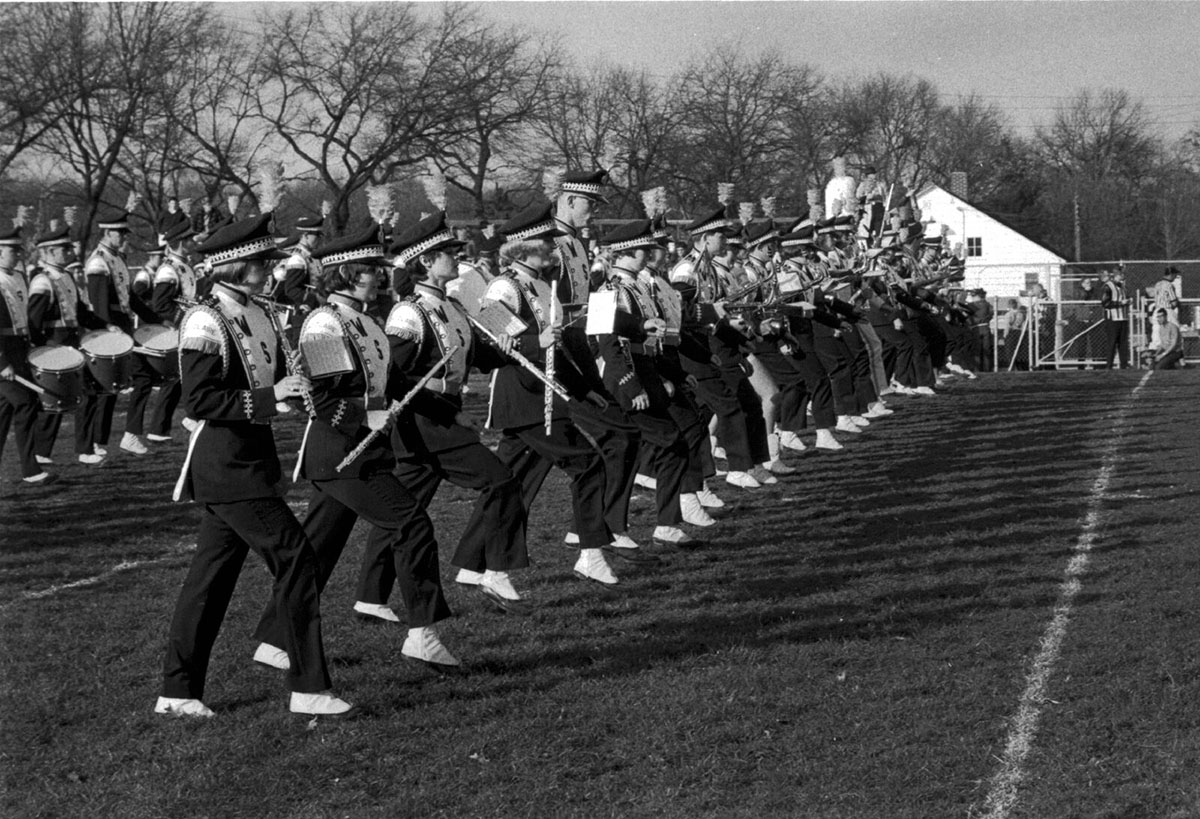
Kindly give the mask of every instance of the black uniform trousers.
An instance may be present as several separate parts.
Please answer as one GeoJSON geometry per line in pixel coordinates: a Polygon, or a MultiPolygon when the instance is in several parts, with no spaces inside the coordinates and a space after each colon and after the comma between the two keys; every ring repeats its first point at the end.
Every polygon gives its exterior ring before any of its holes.
{"type": "MultiPolygon", "coordinates": [[[[813,335],[799,335],[797,339],[798,348],[792,355],[794,363],[804,380],[807,401],[811,406],[815,429],[829,429],[836,425],[836,412],[833,400],[832,383],[816,350],[813,335]]],[[[803,413],[803,402],[800,409],[803,413]]]]}
{"type": "MultiPolygon", "coordinates": [[[[668,412],[679,431],[685,446],[687,458],[685,469],[681,477],[679,491],[688,494],[699,492],[706,477],[715,474],[708,431],[708,420],[682,385],[675,385],[675,392],[668,405],[668,412]]],[[[649,458],[651,453],[647,449],[645,457],[649,458]]]]}
{"type": "MultiPolygon", "coordinates": [[[[569,409],[572,422],[593,444],[602,459],[605,479],[604,494],[604,521],[611,533],[625,533],[628,528],[628,512],[635,477],[640,440],[637,425],[615,404],[611,403],[603,410],[584,404],[573,404],[569,409]]],[[[543,470],[542,481],[549,472],[551,463],[543,461],[538,468],[543,470]]]]}
{"type": "Polygon", "coordinates": [[[196,550],[181,590],[170,629],[164,667],[163,696],[202,699],[211,652],[248,551],[252,549],[263,558],[274,579],[269,609],[281,628],[274,644],[283,647],[291,659],[286,681],[291,691],[314,694],[331,687],[321,636],[316,552],[283,498],[269,497],[226,503],[206,503],[196,550]]]}
{"type": "Polygon", "coordinates": [[[904,323],[904,331],[913,347],[913,373],[914,383],[904,385],[920,387],[924,386],[933,387],[936,380],[928,338],[920,328],[920,318],[912,319],[905,318],[904,323]]]}
{"type": "Polygon", "coordinates": [[[894,381],[905,386],[915,386],[912,371],[912,343],[904,332],[896,329],[892,323],[872,326],[881,342],[882,350],[882,358],[885,374],[889,382],[894,381]]]}
{"type": "Polygon", "coordinates": [[[936,378],[936,372],[944,367],[947,361],[947,337],[939,318],[922,311],[917,317],[915,321],[918,331],[926,341],[930,363],[936,378]]]}
{"type": "Polygon", "coordinates": [[[504,429],[495,454],[521,484],[524,508],[528,513],[551,466],[557,466],[569,475],[573,514],[573,529],[579,536],[581,548],[601,548],[611,542],[611,533],[605,522],[605,467],[600,455],[578,428],[565,418],[555,418],[548,436],[542,425],[504,429]]]}
{"type": "Polygon", "coordinates": [[[40,407],[39,401],[35,393],[14,381],[0,381],[0,452],[1,454],[11,427],[13,431],[23,476],[30,477],[40,474],[42,470],[35,459],[35,427],[40,407]]]}
{"type": "Polygon", "coordinates": [[[1119,356],[1119,361],[1121,369],[1129,367],[1129,322],[1123,319],[1119,320],[1105,318],[1104,323],[1104,329],[1106,342],[1106,352],[1104,369],[1111,369],[1115,358],[1119,356]]]}
{"type": "Polygon", "coordinates": [[[82,404],[76,415],[75,434],[75,453],[80,454],[93,454],[95,445],[106,446],[110,438],[114,412],[117,398],[117,394],[98,393],[85,391],[82,404]]]}
{"type": "MultiPolygon", "coordinates": [[[[447,450],[399,460],[396,473],[398,480],[423,508],[428,508],[443,480],[480,493],[451,562],[454,566],[480,573],[486,570],[507,571],[529,567],[526,537],[527,516],[522,503],[520,483],[494,453],[481,444],[477,443],[447,450]]],[[[364,554],[358,585],[358,599],[363,602],[383,604],[388,600],[396,578],[395,567],[386,547],[369,544],[364,554]]]]}
{"type": "Polygon", "coordinates": [[[840,337],[829,335],[817,335],[814,340],[815,350],[830,380],[834,407],[837,415],[857,415],[859,412],[850,350],[840,337]]]}
{"type": "MultiPolygon", "coordinates": [[[[428,626],[452,616],[441,584],[437,545],[432,523],[424,508],[391,472],[380,469],[352,478],[314,481],[304,528],[317,554],[317,589],[323,591],[359,517],[370,524],[366,548],[371,553],[390,553],[394,567],[393,579],[398,581],[410,628],[428,626]]],[[[258,640],[277,646],[281,625],[275,612],[269,608],[261,618],[255,635],[258,640]]],[[[386,597],[379,600],[362,600],[371,603],[386,603],[386,597]]]]}
{"type": "Polygon", "coordinates": [[[776,406],[776,424],[780,430],[791,432],[800,432],[805,426],[805,415],[806,381],[794,358],[776,351],[760,350],[755,353],[756,361],[769,373],[779,389],[771,399],[776,406]]]}
{"type": "Polygon", "coordinates": [[[842,338],[850,354],[850,367],[854,385],[855,399],[857,411],[853,414],[860,415],[869,410],[871,404],[878,399],[872,378],[870,358],[866,343],[862,338],[855,326],[847,331],[843,331],[842,338]]]}
{"type": "Polygon", "coordinates": [[[132,389],[126,416],[125,431],[139,436],[145,431],[160,435],[169,435],[170,425],[181,396],[181,390],[178,378],[165,378],[152,367],[145,356],[134,354],[133,361],[132,389]],[[145,429],[145,413],[156,382],[160,383],[159,400],[151,414],[149,431],[145,429]]]}

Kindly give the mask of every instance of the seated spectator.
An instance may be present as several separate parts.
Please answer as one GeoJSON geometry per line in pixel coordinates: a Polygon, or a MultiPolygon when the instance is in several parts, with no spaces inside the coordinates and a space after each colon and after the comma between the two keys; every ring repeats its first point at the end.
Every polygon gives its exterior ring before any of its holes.
{"type": "Polygon", "coordinates": [[[1159,308],[1155,313],[1155,319],[1158,330],[1158,346],[1152,346],[1155,354],[1151,365],[1152,369],[1174,369],[1183,357],[1183,350],[1182,337],[1179,326],[1169,320],[1167,309],[1159,308]]]}

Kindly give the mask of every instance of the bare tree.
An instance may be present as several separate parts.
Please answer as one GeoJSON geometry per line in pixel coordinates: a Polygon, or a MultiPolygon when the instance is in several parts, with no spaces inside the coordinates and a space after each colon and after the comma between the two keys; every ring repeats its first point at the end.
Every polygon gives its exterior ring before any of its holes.
{"type": "Polygon", "coordinates": [[[677,195],[688,209],[713,203],[718,182],[733,182],[737,196],[755,199],[765,194],[773,194],[795,170],[788,165],[792,155],[792,134],[788,126],[788,113],[795,95],[802,94],[818,80],[808,67],[790,64],[780,55],[772,52],[750,60],[735,47],[726,45],[711,51],[704,61],[685,67],[681,79],[681,134],[685,151],[677,152],[670,167],[677,195]]]}
{"type": "Polygon", "coordinates": [[[111,190],[119,180],[120,164],[131,143],[161,123],[161,114],[153,107],[171,67],[192,47],[192,31],[203,26],[211,11],[204,5],[158,3],[96,5],[76,4],[65,6],[62,19],[56,20],[64,45],[56,53],[55,75],[71,85],[69,95],[50,106],[50,114],[57,120],[47,135],[45,150],[56,153],[78,174],[87,210],[81,223],[85,231],[90,230],[99,206],[127,193],[128,179],[115,191],[111,190]]]}
{"type": "Polygon", "coordinates": [[[448,81],[447,54],[458,33],[460,9],[446,7],[439,21],[429,25],[419,20],[410,6],[396,4],[312,5],[302,12],[289,11],[277,19],[264,15],[259,18],[265,49],[256,66],[255,79],[261,88],[255,113],[276,132],[292,156],[311,169],[331,194],[336,232],[344,231],[350,217],[351,197],[369,183],[385,184],[401,170],[425,163],[428,143],[452,141],[459,133],[459,122],[453,115],[454,89],[448,81]]]}
{"type": "Polygon", "coordinates": [[[60,73],[62,63],[58,52],[64,47],[66,33],[71,31],[74,14],[70,7],[62,5],[0,4],[0,29],[6,33],[0,40],[0,178],[4,175],[16,160],[29,149],[40,144],[48,131],[55,126],[72,96],[79,93],[79,84],[68,84],[60,73]]]}
{"type": "Polygon", "coordinates": [[[445,174],[449,184],[471,196],[477,218],[483,215],[486,184],[493,175],[514,169],[504,158],[521,154],[520,142],[528,125],[546,105],[551,86],[562,67],[562,57],[558,47],[517,28],[498,29],[475,10],[461,6],[447,6],[446,14],[453,17],[453,38],[446,49],[444,68],[447,75],[441,79],[453,89],[452,114],[455,118],[457,135],[448,141],[427,140],[427,149],[438,169],[445,174]]]}

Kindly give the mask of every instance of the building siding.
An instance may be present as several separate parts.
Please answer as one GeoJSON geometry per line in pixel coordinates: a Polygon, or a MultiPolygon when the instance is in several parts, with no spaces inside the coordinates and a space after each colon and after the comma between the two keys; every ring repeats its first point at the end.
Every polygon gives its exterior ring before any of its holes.
{"type": "Polygon", "coordinates": [[[966,257],[964,286],[969,289],[984,288],[990,296],[1008,297],[1016,296],[1027,288],[1027,275],[1033,275],[1053,295],[1057,294],[1062,268],[1066,260],[937,185],[929,185],[917,195],[922,221],[936,222],[949,228],[947,238],[952,248],[961,243],[965,255],[968,238],[979,237],[983,255],[966,257]]]}

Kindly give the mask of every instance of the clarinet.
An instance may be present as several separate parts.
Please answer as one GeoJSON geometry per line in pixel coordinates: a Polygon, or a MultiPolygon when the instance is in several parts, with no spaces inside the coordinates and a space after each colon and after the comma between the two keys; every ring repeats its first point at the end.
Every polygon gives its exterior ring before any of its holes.
{"type": "MultiPolygon", "coordinates": [[[[270,319],[279,339],[285,358],[285,364],[288,375],[303,375],[303,363],[300,351],[292,345],[280,320],[276,302],[263,296],[251,296],[252,300],[265,310],[270,319]]],[[[316,419],[317,413],[311,391],[306,389],[301,392],[304,405],[310,419],[316,419]]]]}

